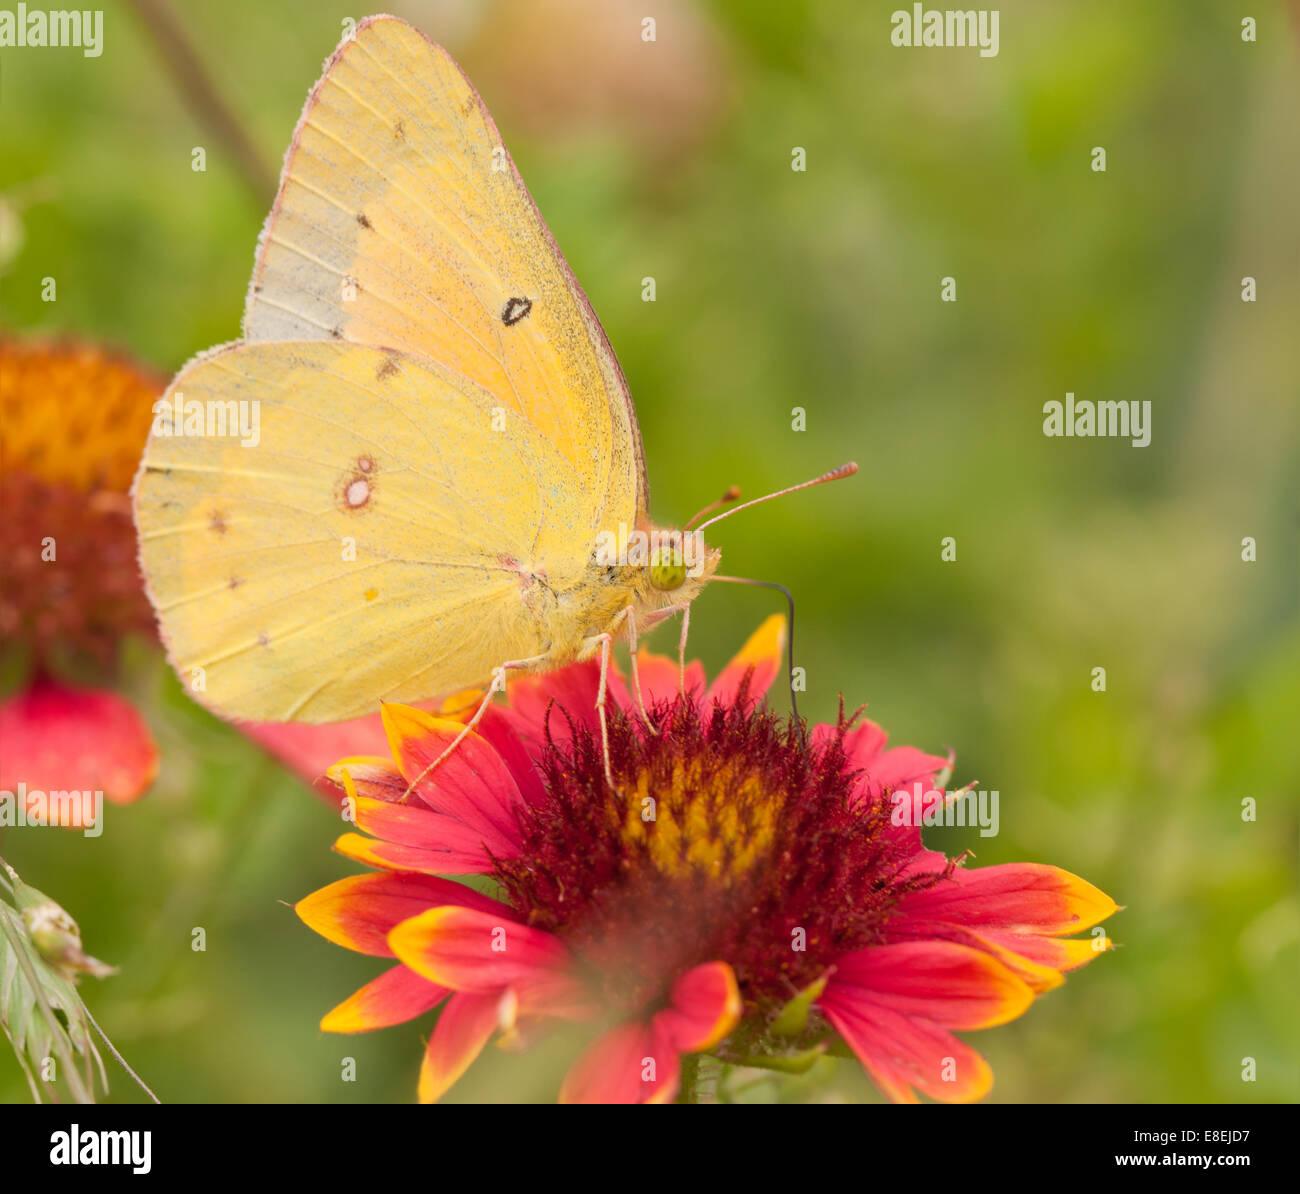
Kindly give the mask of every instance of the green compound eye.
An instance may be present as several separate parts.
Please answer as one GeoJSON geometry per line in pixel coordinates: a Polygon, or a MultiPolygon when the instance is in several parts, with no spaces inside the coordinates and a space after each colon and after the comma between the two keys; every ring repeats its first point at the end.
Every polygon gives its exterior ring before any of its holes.
{"type": "MultiPolygon", "coordinates": [[[[685,564],[680,562],[660,563],[656,555],[656,561],[649,565],[649,579],[652,587],[661,591],[670,591],[678,589],[684,584],[687,574],[685,564]]],[[[677,553],[667,553],[670,559],[677,553]]]]}

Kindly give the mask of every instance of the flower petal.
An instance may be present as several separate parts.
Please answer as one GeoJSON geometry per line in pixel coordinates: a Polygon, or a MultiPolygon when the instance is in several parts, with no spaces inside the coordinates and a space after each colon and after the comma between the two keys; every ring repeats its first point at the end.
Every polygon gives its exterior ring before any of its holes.
{"type": "Polygon", "coordinates": [[[944,880],[927,889],[909,894],[900,903],[890,929],[905,927],[919,935],[934,925],[954,924],[977,930],[1056,936],[1087,930],[1119,909],[1116,903],[1092,884],[1058,867],[1016,862],[968,870],[958,867],[944,880]]]}
{"type": "Polygon", "coordinates": [[[1115,947],[1113,941],[1104,933],[1077,938],[1057,938],[1024,934],[984,932],[973,935],[982,947],[991,949],[996,955],[999,950],[1005,951],[1005,956],[998,954],[1006,964],[1016,967],[1048,967],[1057,972],[1067,972],[1082,966],[1115,947]]]}
{"type": "Polygon", "coordinates": [[[492,864],[476,831],[449,817],[443,817],[446,827],[444,835],[445,846],[435,850],[370,838],[356,833],[342,834],[332,847],[339,853],[363,864],[394,872],[436,875],[483,874],[492,871],[492,864]]]}
{"type": "MultiPolygon", "coordinates": [[[[681,678],[679,662],[662,655],[654,654],[643,648],[637,654],[638,671],[643,699],[648,708],[659,702],[676,700],[680,692],[681,678]]],[[[701,691],[705,688],[706,677],[703,666],[697,659],[687,663],[684,680],[684,687],[687,695],[701,691]]],[[[631,678],[627,682],[630,688],[631,678]]]]}
{"type": "Polygon", "coordinates": [[[464,737],[434,771],[419,779],[429,766],[439,759],[466,728],[459,723],[412,707],[389,703],[383,706],[383,719],[393,756],[408,782],[419,780],[414,790],[432,810],[458,819],[478,830],[488,848],[498,855],[517,844],[520,832],[515,812],[523,805],[518,788],[508,768],[488,742],[473,732],[464,737]]]}
{"type": "Polygon", "coordinates": [[[657,1013],[653,1019],[654,1026],[677,1051],[690,1053],[708,1051],[728,1036],[738,1023],[744,1009],[733,969],[723,961],[698,965],[680,977],[672,988],[669,1007],[657,1013]]]}
{"type": "Polygon", "coordinates": [[[407,790],[407,781],[390,757],[368,756],[349,756],[333,763],[326,769],[324,783],[328,783],[337,789],[339,799],[344,793],[348,782],[352,783],[355,794],[386,803],[396,803],[401,801],[407,790]]]}
{"type": "Polygon", "coordinates": [[[923,792],[935,787],[937,776],[952,766],[952,758],[930,754],[908,745],[885,750],[888,735],[876,723],[863,719],[853,726],[844,736],[847,768],[862,772],[853,795],[854,802],[873,801],[889,791],[910,790],[915,783],[923,783],[923,792]]]}
{"type": "Polygon", "coordinates": [[[0,704],[0,789],[16,793],[21,782],[31,795],[25,807],[30,818],[82,828],[94,822],[95,812],[57,800],[47,808],[36,794],[98,792],[114,803],[129,803],[143,795],[157,772],[158,750],[140,713],[122,697],[111,691],[74,687],[43,678],[0,704]]]}
{"type": "Polygon", "coordinates": [[[986,1096],[992,1085],[992,1071],[981,1056],[941,1027],[874,1002],[854,998],[850,988],[834,989],[834,981],[818,1002],[829,1019],[884,1094],[895,1103],[918,1103],[913,1087],[942,1102],[970,1102],[986,1096]]]}
{"type": "MultiPolygon", "coordinates": [[[[527,672],[511,677],[507,690],[507,706],[500,711],[535,757],[541,753],[548,733],[558,745],[567,745],[572,737],[570,723],[597,732],[599,727],[596,699],[599,691],[600,665],[598,660],[588,660],[548,672],[527,672]]],[[[616,701],[620,694],[617,686],[611,685],[611,691],[616,701]]],[[[615,674],[611,661],[611,682],[615,674]]]]}
{"type": "MultiPolygon", "coordinates": [[[[1049,964],[1044,964],[1027,956],[1025,952],[1007,949],[988,934],[979,934],[958,926],[946,925],[928,932],[918,937],[891,924],[886,929],[886,938],[891,944],[919,940],[927,941],[942,940],[981,950],[991,955],[1029,985],[1036,995],[1056,988],[1064,983],[1065,979],[1059,968],[1049,964]]],[[[1015,940],[1056,943],[1055,939],[1022,937],[1015,940]]]]}
{"type": "Polygon", "coordinates": [[[470,826],[451,817],[432,811],[422,804],[412,802],[405,804],[369,798],[358,794],[353,802],[352,811],[357,828],[385,841],[432,851],[447,850],[461,850],[477,845],[481,849],[482,839],[470,826]]]}
{"type": "Polygon", "coordinates": [[[256,723],[239,725],[240,730],[309,783],[326,773],[335,762],[344,756],[373,755],[385,750],[386,740],[383,725],[379,713],[339,723],[315,725],[300,723],[256,723]]]}
{"type": "Polygon", "coordinates": [[[331,942],[372,956],[393,957],[387,938],[394,926],[432,907],[456,904],[490,913],[498,909],[505,915],[511,915],[505,906],[459,883],[421,875],[379,873],[353,876],[335,882],[305,897],[294,906],[295,911],[308,926],[331,942]]]}
{"type": "Polygon", "coordinates": [[[827,997],[883,1005],[914,1018],[927,1020],[946,1028],[977,1029],[1002,1024],[1024,1013],[1034,998],[1029,985],[985,951],[941,940],[866,947],[841,957],[819,1003],[827,997]]]}
{"type": "Polygon", "coordinates": [[[431,908],[391,928],[387,942],[396,956],[430,981],[456,990],[480,994],[500,993],[508,989],[518,995],[520,1011],[532,1014],[543,1012],[559,1015],[574,1011],[581,1002],[581,992],[571,974],[571,957],[566,947],[552,934],[518,923],[503,905],[498,913],[453,906],[431,908]]]}
{"type": "Polygon", "coordinates": [[[530,754],[528,746],[516,731],[514,717],[510,710],[499,704],[489,708],[479,726],[480,735],[492,745],[511,774],[525,803],[531,806],[540,802],[546,795],[541,771],[534,754],[530,754]]]}
{"type": "Polygon", "coordinates": [[[772,615],[752,634],[740,651],[715,679],[705,695],[704,703],[707,708],[716,700],[727,707],[736,703],[743,681],[749,676],[746,699],[750,703],[760,701],[769,689],[779,670],[786,643],[786,621],[784,615],[772,615]]]}
{"type": "Polygon", "coordinates": [[[566,1074],[559,1101],[567,1103],[638,1103],[671,1101],[679,1088],[680,1053],[708,1051],[729,1035],[744,1011],[734,973],[726,963],[717,962],[699,965],[680,977],[672,988],[669,1006],[656,1013],[649,1022],[633,1021],[613,1027],[596,1039],[566,1074]]]}
{"type": "Polygon", "coordinates": [[[680,1077],[679,1053],[653,1026],[642,1021],[633,1021],[613,1027],[600,1035],[569,1069],[561,1087],[559,1102],[567,1104],[633,1104],[670,1101],[676,1095],[680,1077]]]}
{"type": "Polygon", "coordinates": [[[419,1077],[418,1096],[421,1103],[435,1103],[464,1073],[478,1056],[499,1026],[501,994],[478,994],[454,993],[447,1002],[440,1015],[426,1050],[419,1077]]]}
{"type": "Polygon", "coordinates": [[[398,964],[364,986],[325,1015],[319,1025],[323,1031],[339,1033],[361,1033],[404,1023],[431,1010],[444,1000],[449,993],[447,989],[428,982],[404,965],[398,964]]]}

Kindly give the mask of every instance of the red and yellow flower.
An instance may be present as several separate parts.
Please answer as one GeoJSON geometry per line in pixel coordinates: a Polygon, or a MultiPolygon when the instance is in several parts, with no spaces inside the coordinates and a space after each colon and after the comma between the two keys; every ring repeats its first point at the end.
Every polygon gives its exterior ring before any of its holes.
{"type": "Polygon", "coordinates": [[[0,637],[4,644],[6,669],[22,673],[21,685],[0,703],[0,788],[15,793],[21,783],[29,791],[26,816],[77,827],[98,815],[82,806],[45,806],[49,792],[102,792],[111,801],[130,802],[146,791],[157,769],[157,750],[145,722],[133,705],[110,688],[78,681],[112,679],[121,642],[130,635],[153,636],[153,616],[140,584],[128,491],[152,416],[152,405],[164,381],[126,358],[90,344],[0,337],[0,549],[7,573],[0,594],[0,637]]]}
{"type": "Polygon", "coordinates": [[[872,722],[847,717],[804,734],[761,704],[780,664],[784,622],[766,622],[708,688],[700,664],[689,666],[682,695],[675,663],[641,653],[640,681],[658,733],[641,727],[623,681],[614,678],[607,784],[595,710],[598,670],[594,662],[521,679],[444,762],[420,778],[464,728],[460,722],[398,705],[383,710],[392,758],[350,757],[330,768],[327,780],[360,832],[344,833],[335,848],[378,870],[335,882],[296,905],[302,920],[333,942],[395,963],[322,1019],[326,1031],[363,1032],[407,1021],[442,1006],[421,1066],[419,1097],[433,1102],[450,1088],[494,1036],[524,1040],[554,1020],[589,1021],[593,1039],[562,1082],[563,1102],[659,1102],[678,1096],[683,1056],[710,1052],[726,1062],[791,1070],[847,1048],[892,1101],[971,1101],[988,1093],[993,1077],[982,1057],[952,1033],[1005,1023],[1111,944],[1102,932],[1078,938],[1117,909],[1110,897],[1067,871],[1032,863],[971,869],[923,846],[919,828],[895,816],[891,793],[946,778],[951,760],[907,747],[887,748],[886,734],[872,722]],[[447,876],[480,875],[495,881],[492,897],[447,876]]]}
{"type": "MultiPolygon", "coordinates": [[[[120,648],[128,637],[156,640],[155,620],[141,581],[129,493],[165,379],[126,357],[90,342],[20,337],[0,334],[0,552],[7,571],[0,592],[0,637],[5,675],[18,681],[0,702],[0,790],[16,793],[25,786],[24,814],[30,822],[84,828],[96,815],[86,802],[51,799],[49,793],[102,793],[113,803],[133,802],[148,789],[158,769],[158,750],[143,715],[117,689],[120,648]]],[[[341,754],[383,748],[384,731],[377,715],[335,725],[243,724],[239,729],[310,782],[341,754]]]]}

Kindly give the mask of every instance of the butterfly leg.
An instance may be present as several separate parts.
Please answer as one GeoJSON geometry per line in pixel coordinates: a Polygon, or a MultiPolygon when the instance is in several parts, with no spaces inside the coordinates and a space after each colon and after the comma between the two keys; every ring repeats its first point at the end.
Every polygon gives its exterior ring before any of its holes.
{"type": "Polygon", "coordinates": [[[679,643],[679,693],[681,700],[685,699],[686,646],[690,617],[690,607],[689,603],[682,607],[682,625],[679,643]]]}
{"type": "MultiPolygon", "coordinates": [[[[409,784],[398,803],[405,803],[417,785],[445,760],[476,727],[485,715],[495,695],[506,689],[506,674],[508,670],[523,670],[544,663],[547,656],[538,656],[529,659],[508,661],[493,670],[490,684],[473,717],[465,725],[448,747],[409,784]]],[[[608,758],[605,766],[608,773],[608,758]]]]}
{"type": "Polygon", "coordinates": [[[606,708],[608,668],[610,663],[613,634],[606,632],[593,637],[600,642],[601,659],[600,676],[597,698],[595,702],[600,726],[605,777],[611,790],[617,791],[612,775],[610,759],[606,708]]]}
{"type": "Polygon", "coordinates": [[[682,628],[679,643],[679,694],[683,700],[686,696],[685,687],[686,657],[685,656],[690,617],[690,603],[668,606],[657,612],[656,621],[669,617],[676,613],[682,613],[682,628]]]}
{"type": "Polygon", "coordinates": [[[637,658],[638,644],[638,635],[634,607],[629,605],[623,612],[627,622],[629,643],[631,674],[634,693],[640,715],[647,729],[653,734],[657,734],[658,730],[647,712],[640,683],[637,658]]]}

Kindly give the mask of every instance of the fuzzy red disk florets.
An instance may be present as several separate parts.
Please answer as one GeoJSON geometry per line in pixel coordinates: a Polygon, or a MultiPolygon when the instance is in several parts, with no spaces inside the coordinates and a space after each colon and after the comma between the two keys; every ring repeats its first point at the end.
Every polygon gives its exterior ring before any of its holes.
{"type": "Polygon", "coordinates": [[[559,935],[607,999],[635,1013],[661,1002],[674,978],[696,965],[719,959],[731,965],[748,1009],[773,1010],[827,971],[838,956],[881,939],[881,929],[901,895],[937,881],[937,875],[903,877],[909,852],[889,828],[890,804],[883,798],[868,806],[854,799],[855,774],[847,764],[842,740],[850,723],[842,718],[836,735],[816,748],[805,741],[803,729],[740,697],[736,705],[702,708],[691,698],[662,703],[650,711],[659,732],[652,735],[622,712],[609,719],[609,752],[615,791],[606,783],[600,736],[579,727],[565,749],[549,743],[544,760],[546,796],[524,814],[522,849],[495,871],[508,900],[526,922],[559,935]]]}

